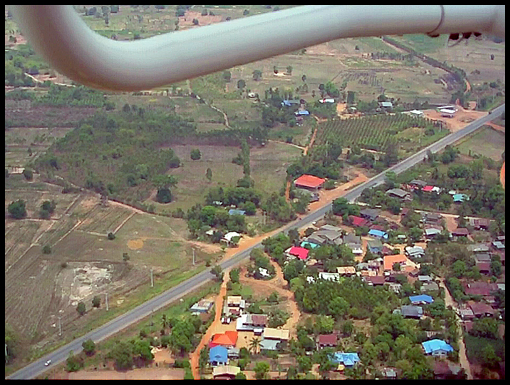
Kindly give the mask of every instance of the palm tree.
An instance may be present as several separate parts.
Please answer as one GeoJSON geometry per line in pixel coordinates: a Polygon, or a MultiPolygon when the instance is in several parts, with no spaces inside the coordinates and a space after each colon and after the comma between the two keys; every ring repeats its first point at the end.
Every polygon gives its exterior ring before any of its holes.
{"type": "Polygon", "coordinates": [[[250,349],[254,355],[255,355],[260,347],[260,342],[261,342],[259,338],[254,337],[250,342],[250,349]]]}

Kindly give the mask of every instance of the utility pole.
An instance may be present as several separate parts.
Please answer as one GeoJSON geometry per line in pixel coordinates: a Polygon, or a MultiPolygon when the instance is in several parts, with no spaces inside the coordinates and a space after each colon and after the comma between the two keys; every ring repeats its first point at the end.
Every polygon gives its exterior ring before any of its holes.
{"type": "Polygon", "coordinates": [[[193,254],[193,265],[195,265],[195,250],[196,249],[192,248],[193,254]]]}
{"type": "Polygon", "coordinates": [[[106,311],[110,310],[109,309],[108,304],[108,295],[106,291],[105,295],[106,299],[105,297],[106,307],[106,311]]]}
{"type": "Polygon", "coordinates": [[[153,275],[153,271],[152,267],[150,271],[151,275],[151,287],[155,286],[154,285],[153,275]]]}
{"type": "Polygon", "coordinates": [[[63,335],[62,334],[62,330],[61,319],[63,317],[59,316],[58,318],[59,322],[59,336],[63,335]]]}

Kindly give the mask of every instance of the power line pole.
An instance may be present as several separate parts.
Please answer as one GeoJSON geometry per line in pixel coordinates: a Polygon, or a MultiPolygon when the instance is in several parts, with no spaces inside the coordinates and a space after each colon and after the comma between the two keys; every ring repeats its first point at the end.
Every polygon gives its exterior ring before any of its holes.
{"type": "Polygon", "coordinates": [[[153,271],[152,267],[150,271],[151,275],[151,287],[155,286],[154,285],[153,275],[153,271]]]}
{"type": "Polygon", "coordinates": [[[108,295],[106,291],[105,295],[106,299],[105,298],[106,306],[106,311],[110,310],[109,309],[108,302],[108,295]]]}
{"type": "Polygon", "coordinates": [[[59,316],[58,318],[59,322],[59,336],[63,335],[62,334],[62,330],[61,319],[63,317],[59,316]]]}
{"type": "Polygon", "coordinates": [[[193,254],[193,265],[195,265],[195,250],[196,249],[192,248],[193,254]]]}

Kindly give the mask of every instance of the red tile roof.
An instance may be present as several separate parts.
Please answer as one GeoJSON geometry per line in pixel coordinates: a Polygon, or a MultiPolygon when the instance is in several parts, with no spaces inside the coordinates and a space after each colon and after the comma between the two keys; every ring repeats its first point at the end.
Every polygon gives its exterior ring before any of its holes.
{"type": "Polygon", "coordinates": [[[379,225],[373,225],[369,228],[372,230],[376,230],[385,231],[385,228],[383,226],[379,225]]]}
{"type": "Polygon", "coordinates": [[[238,332],[236,331],[227,331],[223,334],[215,334],[213,337],[212,343],[216,345],[229,346],[235,346],[238,338],[238,332]]]}
{"type": "Polygon", "coordinates": [[[371,282],[373,285],[377,285],[377,284],[381,285],[385,283],[385,277],[383,276],[369,276],[364,278],[367,282],[371,282]]]}
{"type": "Polygon", "coordinates": [[[326,335],[319,335],[318,337],[318,341],[319,345],[336,345],[337,343],[337,335],[335,334],[328,334],[326,335]]]}
{"type": "Polygon", "coordinates": [[[289,253],[291,255],[295,256],[300,259],[302,260],[306,260],[308,257],[309,250],[305,248],[293,246],[290,250],[289,253]]]}
{"type": "Polygon", "coordinates": [[[494,314],[494,309],[490,306],[484,303],[480,302],[472,302],[469,306],[475,315],[476,316],[483,315],[487,313],[492,314],[494,314]]]}
{"type": "Polygon", "coordinates": [[[305,174],[296,179],[294,183],[295,183],[296,187],[297,185],[310,188],[316,188],[321,186],[326,180],[312,175],[307,175],[305,174]]]}
{"type": "Polygon", "coordinates": [[[366,226],[368,222],[367,220],[357,216],[350,215],[349,218],[351,221],[353,226],[360,227],[366,226]]]}
{"type": "Polygon", "coordinates": [[[423,186],[422,191],[427,192],[431,192],[434,187],[435,186],[428,185],[424,187],[423,186]]]}
{"type": "Polygon", "coordinates": [[[474,282],[466,283],[464,285],[464,291],[466,295],[476,295],[489,296],[492,291],[496,291],[497,289],[497,285],[495,284],[476,281],[478,282],[474,282]]]}
{"type": "Polygon", "coordinates": [[[476,265],[478,268],[480,272],[489,272],[490,270],[490,263],[488,262],[477,262],[476,265]]]}

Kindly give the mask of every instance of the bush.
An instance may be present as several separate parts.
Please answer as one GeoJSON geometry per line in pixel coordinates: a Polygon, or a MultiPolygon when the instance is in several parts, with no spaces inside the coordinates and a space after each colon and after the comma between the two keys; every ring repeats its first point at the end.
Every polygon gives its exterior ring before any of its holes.
{"type": "Polygon", "coordinates": [[[192,160],[199,160],[201,157],[201,153],[199,149],[192,149],[190,153],[190,156],[192,160]]]}
{"type": "Polygon", "coordinates": [[[12,202],[8,207],[8,212],[10,216],[16,219],[21,219],[27,216],[26,207],[26,202],[20,199],[19,200],[12,202]]]}
{"type": "Polygon", "coordinates": [[[101,301],[100,297],[98,296],[94,296],[92,300],[92,303],[93,307],[98,308],[100,307],[101,301]]]}
{"type": "Polygon", "coordinates": [[[43,254],[50,254],[51,252],[51,247],[49,245],[45,245],[42,249],[43,254]]]}
{"type": "Polygon", "coordinates": [[[95,351],[95,343],[91,340],[93,339],[88,339],[82,343],[83,351],[88,355],[92,355],[95,351]]]}
{"type": "Polygon", "coordinates": [[[78,304],[76,309],[78,313],[82,316],[84,315],[86,311],[86,307],[84,303],[80,301],[78,304]]]}

